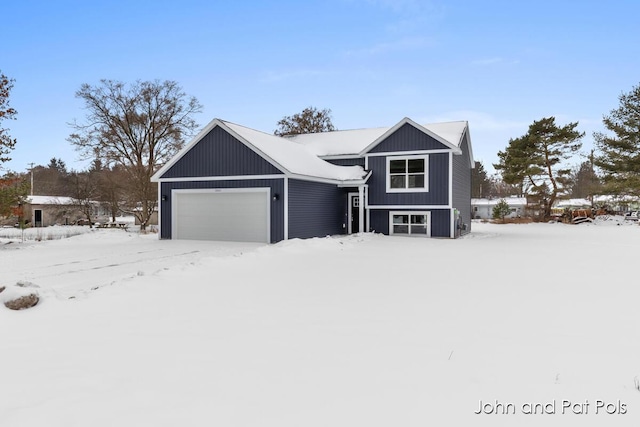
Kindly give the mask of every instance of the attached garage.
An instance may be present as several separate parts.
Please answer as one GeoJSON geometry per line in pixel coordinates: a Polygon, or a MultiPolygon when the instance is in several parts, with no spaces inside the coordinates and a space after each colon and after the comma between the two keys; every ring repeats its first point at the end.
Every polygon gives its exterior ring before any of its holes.
{"type": "Polygon", "coordinates": [[[159,238],[167,239],[274,243],[291,238],[303,238],[343,233],[346,215],[343,204],[346,188],[363,188],[369,176],[361,166],[340,166],[324,161],[300,144],[278,136],[261,132],[228,122],[215,119],[168,162],[153,175],[152,182],[158,182],[159,220],[159,238]]]}
{"type": "Polygon", "coordinates": [[[270,188],[240,188],[235,189],[204,189],[172,190],[172,226],[174,239],[208,240],[225,241],[258,242],[270,243],[270,188]]]}

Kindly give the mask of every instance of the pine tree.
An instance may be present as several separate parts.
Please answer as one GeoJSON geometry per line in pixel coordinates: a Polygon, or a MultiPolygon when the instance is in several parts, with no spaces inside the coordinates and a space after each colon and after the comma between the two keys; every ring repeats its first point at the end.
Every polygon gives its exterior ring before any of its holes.
{"type": "Polygon", "coordinates": [[[504,222],[504,218],[511,213],[511,210],[508,204],[505,199],[501,199],[494,207],[492,211],[492,215],[494,219],[499,219],[504,222]]]}
{"type": "Polygon", "coordinates": [[[472,168],[471,183],[472,193],[471,197],[476,198],[488,197],[491,193],[492,183],[488,176],[483,164],[479,161],[475,161],[475,166],[473,170],[472,168]]]}
{"type": "Polygon", "coordinates": [[[629,195],[640,197],[640,85],[632,88],[629,93],[624,93],[619,96],[619,106],[603,118],[603,124],[609,133],[595,132],[594,138],[601,155],[596,157],[595,163],[603,173],[603,179],[606,191],[611,194],[620,195],[629,195]]]}
{"type": "Polygon", "coordinates": [[[549,218],[552,207],[559,195],[564,193],[570,181],[571,169],[562,164],[581,148],[580,140],[585,134],[576,130],[578,122],[570,123],[562,127],[557,127],[554,116],[532,122],[527,133],[519,138],[511,139],[506,150],[498,153],[499,163],[493,165],[497,170],[501,171],[503,179],[507,184],[520,185],[524,188],[526,193],[538,198],[543,218],[549,218]]]}

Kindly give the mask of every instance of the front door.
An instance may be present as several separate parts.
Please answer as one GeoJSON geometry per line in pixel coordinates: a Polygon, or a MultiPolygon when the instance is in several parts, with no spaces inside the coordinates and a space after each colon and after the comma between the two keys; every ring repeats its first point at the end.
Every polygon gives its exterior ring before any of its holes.
{"type": "Polygon", "coordinates": [[[34,226],[37,227],[41,227],[43,226],[42,219],[42,210],[40,209],[35,209],[34,212],[34,226]]]}
{"type": "Polygon", "coordinates": [[[360,206],[358,193],[348,193],[349,205],[348,213],[349,219],[349,224],[348,233],[350,234],[359,232],[359,212],[360,206]]]}

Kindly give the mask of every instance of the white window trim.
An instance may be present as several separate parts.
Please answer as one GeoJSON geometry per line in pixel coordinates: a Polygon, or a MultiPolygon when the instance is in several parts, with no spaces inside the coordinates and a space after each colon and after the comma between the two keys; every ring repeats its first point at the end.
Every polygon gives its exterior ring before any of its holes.
{"type": "Polygon", "coordinates": [[[407,236],[414,237],[431,237],[431,212],[427,211],[389,211],[389,235],[407,236]],[[420,234],[414,234],[416,235],[410,233],[410,224],[408,224],[409,228],[409,233],[406,234],[404,233],[395,234],[393,231],[393,215],[427,215],[427,220],[426,235],[420,234]]]}
{"type": "Polygon", "coordinates": [[[429,155],[413,155],[411,156],[390,156],[386,157],[386,193],[406,193],[429,192],[429,155]],[[424,174],[424,188],[391,188],[390,162],[396,160],[416,160],[418,159],[423,159],[425,167],[424,174]]]}

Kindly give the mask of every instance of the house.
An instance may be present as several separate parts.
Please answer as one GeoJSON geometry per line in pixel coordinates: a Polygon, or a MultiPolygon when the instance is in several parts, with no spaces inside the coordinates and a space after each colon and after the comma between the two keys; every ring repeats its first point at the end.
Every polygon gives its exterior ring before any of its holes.
{"type": "Polygon", "coordinates": [[[199,239],[266,242],[369,231],[395,235],[455,238],[470,231],[471,214],[470,193],[471,168],[474,164],[468,127],[465,121],[421,125],[405,117],[393,127],[339,131],[283,137],[272,135],[219,119],[212,120],[203,130],[151,178],[158,183],[159,213],[159,236],[163,239],[199,239]]]}
{"type": "MultiPolygon", "coordinates": [[[[22,207],[23,211],[22,216],[28,224],[33,227],[45,227],[55,225],[68,225],[75,224],[78,220],[87,219],[77,200],[71,197],[59,196],[29,195],[22,207]]],[[[93,206],[93,213],[92,220],[102,216],[109,215],[98,202],[92,202],[93,206]]]]}
{"type": "MultiPolygon", "coordinates": [[[[475,219],[493,219],[493,209],[502,199],[500,198],[471,198],[472,216],[475,219]]],[[[527,201],[526,197],[506,197],[504,199],[507,203],[511,211],[507,218],[516,218],[525,215],[525,210],[527,205],[527,201]]]]}

